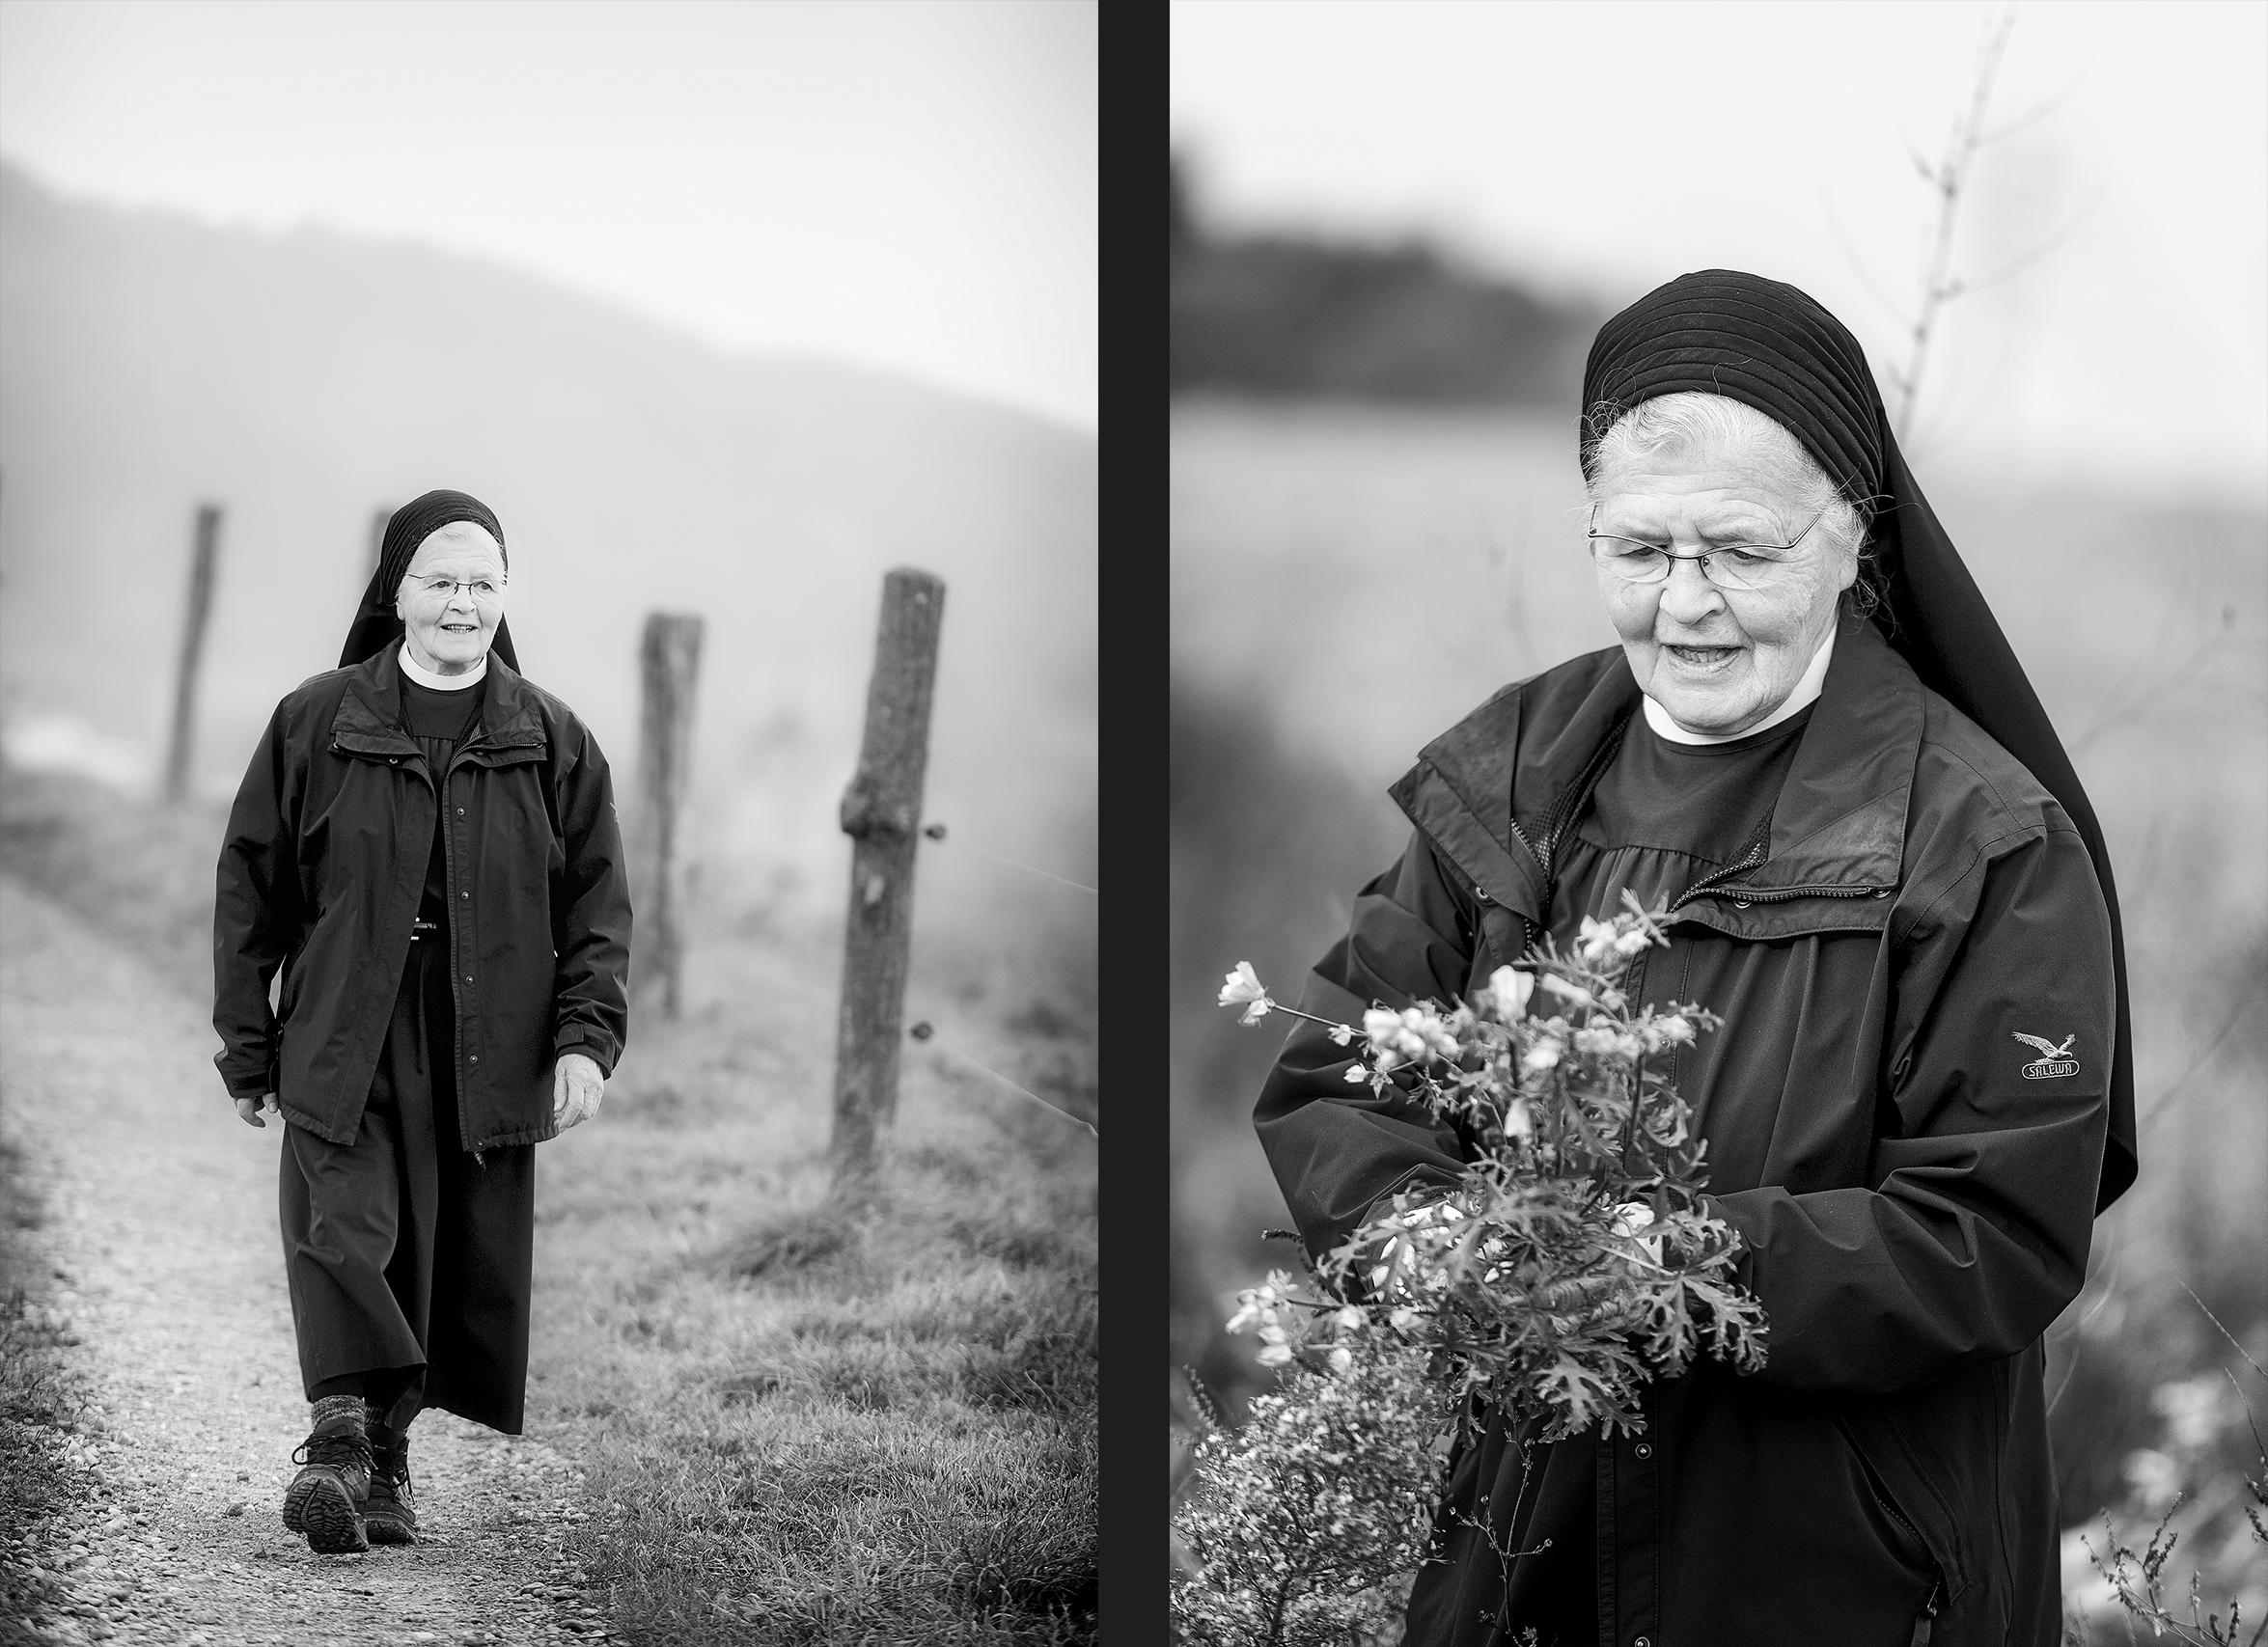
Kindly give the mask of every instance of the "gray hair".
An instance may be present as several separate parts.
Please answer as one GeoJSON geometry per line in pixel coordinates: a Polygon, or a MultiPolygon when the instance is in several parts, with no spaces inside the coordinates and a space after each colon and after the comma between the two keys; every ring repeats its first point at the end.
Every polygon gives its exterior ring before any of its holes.
{"type": "Polygon", "coordinates": [[[1847,595],[1854,613],[1865,618],[1883,604],[1884,590],[1872,541],[1875,499],[1854,496],[1832,480],[1787,427],[1747,403],[1721,395],[1689,391],[1651,398],[1628,409],[1601,401],[1588,414],[1581,454],[1587,491],[1595,503],[1602,495],[1600,477],[1664,452],[1707,445],[1729,447],[1794,503],[1799,521],[1819,515],[1813,534],[1851,553],[1859,562],[1859,576],[1847,595]]]}

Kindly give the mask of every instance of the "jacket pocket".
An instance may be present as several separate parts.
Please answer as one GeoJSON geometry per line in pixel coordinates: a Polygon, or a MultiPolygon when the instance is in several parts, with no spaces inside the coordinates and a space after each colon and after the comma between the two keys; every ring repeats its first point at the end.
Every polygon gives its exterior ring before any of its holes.
{"type": "Polygon", "coordinates": [[[1836,1426],[1860,1467],[1872,1496],[1903,1545],[1900,1553],[1930,1574],[1933,1581],[1915,1640],[1927,1641],[1927,1624],[1941,1606],[1967,1586],[1960,1544],[1950,1512],[1938,1489],[1932,1485],[1887,1415],[1854,1405],[1835,1414],[1836,1426]]]}

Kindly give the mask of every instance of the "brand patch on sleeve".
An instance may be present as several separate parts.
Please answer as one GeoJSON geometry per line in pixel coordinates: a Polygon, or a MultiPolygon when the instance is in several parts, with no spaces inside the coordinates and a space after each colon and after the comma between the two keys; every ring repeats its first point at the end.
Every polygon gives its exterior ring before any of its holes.
{"type": "Polygon", "coordinates": [[[2059,1045],[2041,1037],[2021,1032],[2013,1032],[2013,1038],[2037,1050],[2041,1056],[2022,1066],[2021,1073],[2026,1079],[2046,1079],[2074,1076],[2079,1073],[2079,1061],[2068,1056],[2076,1039],[2076,1034],[2068,1036],[2059,1045]]]}

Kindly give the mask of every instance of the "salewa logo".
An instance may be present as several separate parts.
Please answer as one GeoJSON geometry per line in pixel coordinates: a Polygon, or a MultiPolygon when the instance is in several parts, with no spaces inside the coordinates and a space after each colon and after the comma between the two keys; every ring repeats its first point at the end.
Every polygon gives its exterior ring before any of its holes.
{"type": "Polygon", "coordinates": [[[2079,1072],[2079,1061],[2066,1056],[2076,1040],[2076,1034],[2066,1037],[2060,1046],[2041,1037],[2014,1031],[2014,1038],[2038,1050],[2042,1057],[2024,1065],[2021,1072],[2026,1079],[2045,1079],[2073,1076],[2079,1072]]]}

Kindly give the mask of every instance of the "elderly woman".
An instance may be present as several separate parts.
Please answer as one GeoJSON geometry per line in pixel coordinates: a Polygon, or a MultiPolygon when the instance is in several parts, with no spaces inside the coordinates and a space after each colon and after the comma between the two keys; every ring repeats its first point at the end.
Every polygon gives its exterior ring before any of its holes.
{"type": "MultiPolygon", "coordinates": [[[[1716,270],[1672,281],[1607,323],[1589,357],[1583,458],[1598,592],[1621,643],[1507,688],[1429,746],[1393,793],[1416,828],[1401,860],[1363,891],[1347,936],[1316,965],[1305,1006],[1325,1018],[1467,995],[1548,934],[1565,947],[1585,916],[1612,917],[1624,891],[1671,911],[1673,944],[1627,982],[1635,1000],[1696,1002],[1724,1015],[1722,1030],[1677,1052],[1673,1074],[1707,1141],[1711,1210],[1740,1232],[1742,1279],[1769,1312],[1768,1365],[1747,1378],[1710,1361],[1649,1388],[1643,1437],[1590,1433],[1549,1446],[1487,1413],[1469,1414],[1447,1472],[1434,1551],[1410,1598],[1406,1642],[1609,1644],[2038,1644],[2059,1639],[2059,1563],[2040,1335],[2083,1283],[2092,1219],[2136,1174],[2123,968],[2112,882],[2092,811],[2021,669],[1897,451],[1862,349],[1836,318],[1792,287],[1716,270]]],[[[1455,1176],[1465,1141],[1398,1092],[1347,1086],[1347,1052],[1306,1024],[1292,1033],[1258,1105],[1258,1129],[1307,1244],[1320,1254],[1397,1190],[1455,1176]]]]}
{"type": "Polygon", "coordinates": [[[435,1405],[510,1435],[520,1433],[527,1360],[535,1175],[532,1146],[594,1115],[624,1040],[630,913],[608,765],[572,710],[518,674],[503,610],[508,578],[503,531],[492,512],[466,494],[435,490],[396,511],[337,670],[306,680],[280,702],[238,791],[219,861],[215,942],[217,1063],[243,1121],[282,1113],[281,1223],[301,1374],[314,1417],[282,1514],[320,1552],[416,1541],[405,1451],[409,1422],[435,1405]]]}

